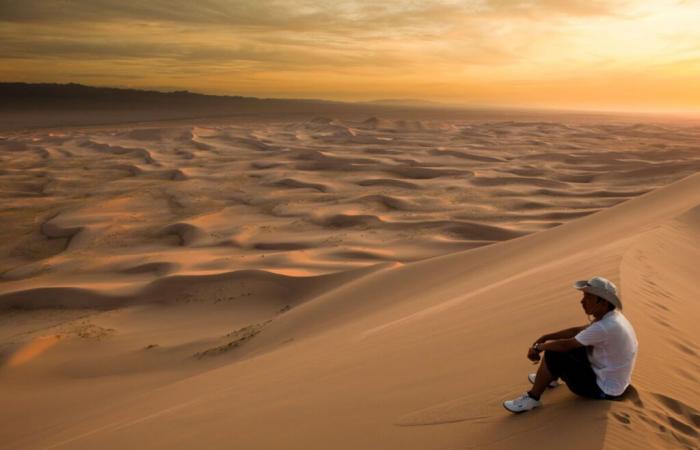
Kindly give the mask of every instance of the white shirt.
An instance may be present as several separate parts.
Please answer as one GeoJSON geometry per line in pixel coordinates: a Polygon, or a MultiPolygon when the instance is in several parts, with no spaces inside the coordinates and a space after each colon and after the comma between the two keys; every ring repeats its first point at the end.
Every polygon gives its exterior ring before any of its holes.
{"type": "Polygon", "coordinates": [[[629,385],[637,354],[638,342],[633,327],[620,311],[614,310],[604,315],[600,320],[594,322],[575,336],[576,340],[583,345],[588,347],[588,358],[596,377],[597,384],[604,393],[613,396],[621,395],[629,385]]]}

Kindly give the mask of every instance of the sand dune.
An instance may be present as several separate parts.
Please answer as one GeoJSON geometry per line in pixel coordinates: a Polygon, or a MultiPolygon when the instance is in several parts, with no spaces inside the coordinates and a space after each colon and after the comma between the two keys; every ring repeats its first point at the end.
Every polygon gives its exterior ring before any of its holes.
{"type": "Polygon", "coordinates": [[[700,129],[686,125],[539,121],[464,122],[389,118],[318,117],[313,119],[126,126],[4,133],[0,138],[0,196],[4,205],[0,235],[0,440],[7,449],[240,448],[358,449],[509,448],[583,449],[696,448],[700,445],[699,338],[697,329],[700,241],[700,129]],[[528,415],[512,416],[501,407],[502,400],[525,391],[530,367],[523,352],[543,332],[585,323],[571,281],[601,273],[618,284],[641,345],[633,392],[622,402],[585,402],[561,388],[546,394],[544,407],[528,415]]]}

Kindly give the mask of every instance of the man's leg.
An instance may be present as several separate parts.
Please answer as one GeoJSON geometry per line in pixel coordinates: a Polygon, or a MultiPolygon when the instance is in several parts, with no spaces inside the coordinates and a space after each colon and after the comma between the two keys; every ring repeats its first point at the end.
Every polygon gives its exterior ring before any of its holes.
{"type": "Polygon", "coordinates": [[[550,382],[554,380],[554,378],[547,366],[546,359],[542,356],[540,363],[532,389],[528,393],[529,397],[539,400],[541,395],[546,389],[550,382]]]}
{"type": "Polygon", "coordinates": [[[504,401],[503,406],[509,411],[515,413],[520,413],[531,410],[541,405],[539,399],[541,395],[547,387],[549,383],[558,377],[560,360],[560,353],[545,351],[540,363],[532,388],[530,391],[515,399],[504,401]]]}

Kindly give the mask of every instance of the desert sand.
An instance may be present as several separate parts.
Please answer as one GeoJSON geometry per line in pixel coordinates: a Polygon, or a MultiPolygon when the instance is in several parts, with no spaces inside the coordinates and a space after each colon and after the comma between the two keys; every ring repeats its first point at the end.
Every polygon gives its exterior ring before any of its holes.
{"type": "Polygon", "coordinates": [[[5,131],[0,134],[0,445],[4,449],[509,449],[513,448],[580,449],[700,448],[700,286],[700,125],[622,120],[564,120],[553,115],[548,120],[443,120],[391,117],[234,118],[5,131]],[[620,287],[625,313],[636,328],[641,346],[630,395],[618,402],[583,400],[561,387],[545,393],[543,407],[523,415],[511,415],[500,404],[528,389],[527,373],[535,368],[525,357],[527,348],[540,334],[587,323],[572,282],[595,275],[607,276],[620,287]]]}

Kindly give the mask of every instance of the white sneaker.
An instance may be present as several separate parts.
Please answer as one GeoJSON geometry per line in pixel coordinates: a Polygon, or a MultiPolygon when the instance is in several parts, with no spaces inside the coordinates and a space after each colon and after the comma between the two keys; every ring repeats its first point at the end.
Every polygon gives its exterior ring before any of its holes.
{"type": "Polygon", "coordinates": [[[532,398],[526,393],[521,396],[521,397],[503,402],[504,407],[511,412],[516,413],[520,413],[528,411],[541,406],[541,402],[532,398]]]}
{"type": "MultiPolygon", "coordinates": [[[[551,381],[548,385],[549,388],[556,388],[560,383],[558,379],[554,379],[556,380],[551,381]]],[[[530,383],[534,384],[536,377],[536,373],[529,373],[528,375],[528,379],[530,383]]]]}

